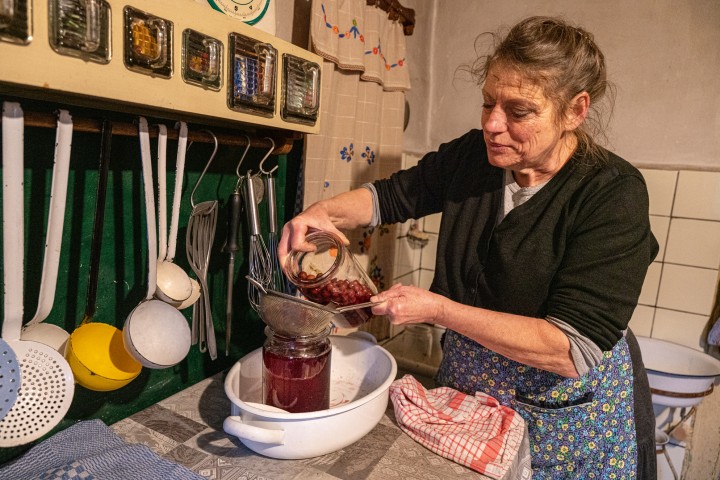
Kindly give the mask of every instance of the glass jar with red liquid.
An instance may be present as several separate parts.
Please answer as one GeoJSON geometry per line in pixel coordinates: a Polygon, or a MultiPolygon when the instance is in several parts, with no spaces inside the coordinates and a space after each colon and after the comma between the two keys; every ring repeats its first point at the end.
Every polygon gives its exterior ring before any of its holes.
{"type": "MultiPolygon", "coordinates": [[[[316,251],[306,252],[295,250],[291,251],[287,261],[286,271],[288,278],[301,292],[308,299],[319,304],[337,307],[348,306],[368,302],[371,296],[377,294],[377,288],[351,252],[335,234],[323,231],[315,231],[306,235],[306,240],[316,246],[316,251]]],[[[335,325],[344,328],[358,327],[368,321],[372,316],[371,307],[342,312],[346,325],[335,325]]]]}
{"type": "Polygon", "coordinates": [[[266,327],[266,340],[262,348],[263,366],[263,403],[294,413],[310,412],[328,409],[330,400],[331,356],[331,343],[329,339],[330,327],[315,335],[291,337],[281,335],[266,327]]]}

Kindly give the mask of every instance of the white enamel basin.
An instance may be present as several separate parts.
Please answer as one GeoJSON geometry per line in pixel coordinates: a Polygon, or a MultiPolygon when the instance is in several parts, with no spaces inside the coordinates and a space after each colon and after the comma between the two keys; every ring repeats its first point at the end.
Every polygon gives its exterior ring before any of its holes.
{"type": "Polygon", "coordinates": [[[654,404],[672,407],[690,407],[700,403],[704,397],[710,393],[715,380],[720,374],[720,360],[704,353],[682,345],[654,338],[638,336],[637,339],[641,350],[651,389],[653,391],[652,400],[654,404]]]}

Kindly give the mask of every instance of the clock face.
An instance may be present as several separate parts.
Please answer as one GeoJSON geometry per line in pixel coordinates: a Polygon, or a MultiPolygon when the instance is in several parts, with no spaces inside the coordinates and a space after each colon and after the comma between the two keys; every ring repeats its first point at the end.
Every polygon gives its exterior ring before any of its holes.
{"type": "Polygon", "coordinates": [[[215,9],[240,19],[250,25],[254,25],[262,19],[267,11],[269,5],[272,0],[208,0],[208,3],[215,9]]]}

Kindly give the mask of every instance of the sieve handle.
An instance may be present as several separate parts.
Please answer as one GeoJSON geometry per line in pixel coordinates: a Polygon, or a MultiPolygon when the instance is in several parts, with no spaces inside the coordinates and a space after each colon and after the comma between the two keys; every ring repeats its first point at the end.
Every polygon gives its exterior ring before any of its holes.
{"type": "Polygon", "coordinates": [[[259,282],[255,279],[248,275],[246,275],[245,278],[264,293],[264,295],[268,293],[266,288],[259,282]]]}

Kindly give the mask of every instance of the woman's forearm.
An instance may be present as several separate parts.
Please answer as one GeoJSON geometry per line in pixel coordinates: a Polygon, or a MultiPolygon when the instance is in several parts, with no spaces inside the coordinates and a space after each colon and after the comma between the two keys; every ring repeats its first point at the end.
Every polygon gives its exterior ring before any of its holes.
{"type": "Polygon", "coordinates": [[[290,250],[311,251],[316,247],[306,241],[306,234],[313,229],[329,231],[337,235],[346,245],[350,242],[340,229],[351,229],[368,224],[372,221],[373,205],[372,193],[363,187],[352,191],[342,193],[329,199],[321,200],[311,205],[284,225],[278,247],[278,255],[280,264],[285,266],[290,250]]]}
{"type": "Polygon", "coordinates": [[[447,301],[436,323],[458,332],[476,341],[489,349],[518,362],[568,377],[577,377],[578,375],[570,350],[570,343],[567,337],[559,328],[543,319],[497,312],[447,301]]]}
{"type": "Polygon", "coordinates": [[[358,227],[367,225],[371,222],[373,210],[372,195],[370,191],[365,188],[360,188],[339,194],[329,199],[322,200],[308,208],[316,207],[323,208],[335,226],[340,229],[352,229],[358,227]]]}
{"type": "Polygon", "coordinates": [[[426,322],[433,323],[451,329],[512,360],[567,377],[578,377],[570,349],[570,342],[565,333],[551,323],[543,319],[498,312],[459,303],[443,296],[418,287],[396,284],[389,289],[379,293],[370,299],[379,303],[371,308],[375,315],[386,315],[393,324],[404,325],[426,322]]]}

